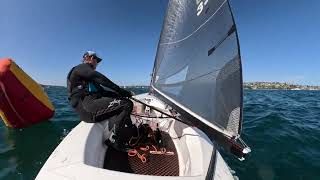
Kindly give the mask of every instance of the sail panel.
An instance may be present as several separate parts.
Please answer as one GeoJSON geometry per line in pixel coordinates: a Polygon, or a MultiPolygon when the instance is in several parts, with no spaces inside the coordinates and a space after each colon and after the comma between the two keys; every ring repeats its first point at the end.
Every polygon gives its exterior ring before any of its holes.
{"type": "Polygon", "coordinates": [[[242,79],[241,64],[236,30],[231,11],[227,0],[200,0],[188,1],[170,0],[159,44],[153,73],[152,86],[164,94],[209,122],[218,127],[223,131],[227,131],[235,135],[240,134],[241,124],[242,100],[242,79]]]}

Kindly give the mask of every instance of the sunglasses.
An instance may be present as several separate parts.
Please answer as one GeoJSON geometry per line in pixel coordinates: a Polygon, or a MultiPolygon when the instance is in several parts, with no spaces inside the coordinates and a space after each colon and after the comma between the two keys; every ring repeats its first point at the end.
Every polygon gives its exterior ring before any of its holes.
{"type": "Polygon", "coordinates": [[[98,64],[101,60],[101,59],[96,56],[92,55],[94,56],[91,56],[93,59],[97,61],[98,64]]]}

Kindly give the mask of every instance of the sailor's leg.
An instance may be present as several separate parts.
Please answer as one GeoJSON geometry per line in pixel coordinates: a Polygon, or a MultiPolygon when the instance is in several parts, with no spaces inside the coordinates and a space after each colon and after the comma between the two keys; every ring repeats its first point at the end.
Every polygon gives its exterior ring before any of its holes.
{"type": "Polygon", "coordinates": [[[92,123],[94,122],[93,119],[93,113],[89,112],[84,109],[82,100],[79,100],[79,101],[76,107],[75,106],[75,111],[79,114],[80,118],[80,120],[88,123],[92,123]]]}
{"type": "MultiPolygon", "coordinates": [[[[111,129],[109,129],[112,133],[109,139],[113,142],[115,141],[119,141],[121,143],[125,143],[126,139],[127,135],[123,134],[121,134],[121,129],[123,129],[125,127],[126,123],[129,127],[132,126],[132,122],[130,118],[130,115],[133,108],[133,104],[130,100],[126,99],[121,99],[119,103],[113,104],[113,106],[109,108],[114,109],[113,112],[115,111],[119,111],[120,109],[120,113],[115,115],[111,118],[110,117],[109,128],[111,129]]],[[[102,115],[96,117],[99,118],[100,118],[104,116],[103,114],[105,114],[102,112],[101,111],[102,115]]],[[[120,149],[118,148],[117,148],[118,150],[120,149]]]]}
{"type": "Polygon", "coordinates": [[[133,104],[129,99],[123,98],[116,98],[104,97],[96,99],[91,98],[87,96],[84,100],[84,109],[89,112],[93,113],[93,121],[96,122],[102,121],[107,119],[113,116],[117,116],[116,120],[117,119],[118,119],[120,124],[122,125],[121,120],[126,120],[130,119],[130,114],[133,108],[133,104]]]}
{"type": "Polygon", "coordinates": [[[103,97],[97,99],[89,100],[85,108],[86,109],[91,112],[93,113],[93,118],[94,122],[99,122],[110,118],[110,117],[118,115],[121,111],[119,104],[115,102],[121,102],[116,99],[107,97],[103,97]]]}
{"type": "MultiPolygon", "coordinates": [[[[85,98],[84,109],[93,113],[93,122],[97,122],[101,121],[106,120],[108,119],[108,123],[109,129],[112,133],[109,139],[111,143],[115,143],[115,141],[119,141],[116,143],[121,143],[122,135],[120,134],[120,130],[125,127],[126,121],[127,123],[132,125],[132,123],[130,117],[131,112],[133,108],[133,104],[129,99],[123,98],[119,98],[113,99],[115,98],[104,97],[97,99],[90,99],[90,97],[86,97],[88,98],[85,98]]],[[[121,145],[117,144],[118,147],[115,147],[119,150],[119,146],[121,145]]]]}

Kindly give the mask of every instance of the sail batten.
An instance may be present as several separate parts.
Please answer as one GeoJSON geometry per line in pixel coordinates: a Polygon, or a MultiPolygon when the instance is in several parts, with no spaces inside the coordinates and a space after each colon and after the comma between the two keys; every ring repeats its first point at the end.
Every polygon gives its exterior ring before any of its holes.
{"type": "Polygon", "coordinates": [[[236,137],[240,134],[242,117],[242,73],[240,53],[237,32],[233,17],[228,0],[198,0],[190,1],[170,0],[168,6],[166,15],[158,46],[151,84],[152,88],[167,101],[179,107],[180,110],[194,117],[193,122],[200,121],[212,129],[228,136],[236,137]]]}

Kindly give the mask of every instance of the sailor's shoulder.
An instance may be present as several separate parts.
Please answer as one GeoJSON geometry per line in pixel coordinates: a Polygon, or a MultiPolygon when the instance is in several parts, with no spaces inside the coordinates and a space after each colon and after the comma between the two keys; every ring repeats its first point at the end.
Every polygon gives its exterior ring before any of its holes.
{"type": "Polygon", "coordinates": [[[88,65],[84,63],[82,63],[77,65],[73,68],[76,68],[87,67],[88,65]]]}
{"type": "Polygon", "coordinates": [[[81,64],[80,64],[76,66],[73,67],[74,70],[87,70],[91,69],[89,65],[84,63],[83,63],[81,64]]]}

